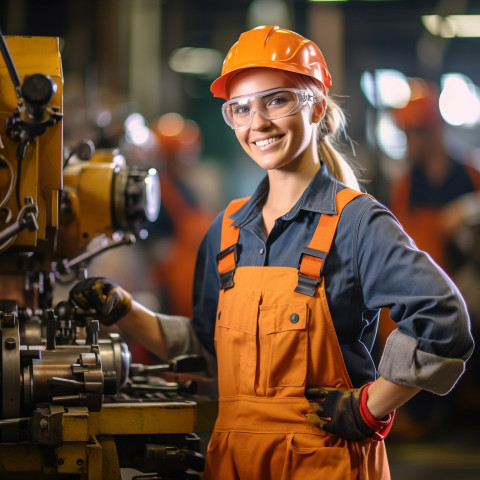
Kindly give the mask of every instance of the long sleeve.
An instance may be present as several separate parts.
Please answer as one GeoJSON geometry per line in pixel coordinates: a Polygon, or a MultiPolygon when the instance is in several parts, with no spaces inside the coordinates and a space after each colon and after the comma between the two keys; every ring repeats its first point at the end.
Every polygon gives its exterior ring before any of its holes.
{"type": "Polygon", "coordinates": [[[211,377],[216,377],[217,373],[216,360],[215,356],[205,348],[199,340],[192,326],[190,318],[182,316],[167,315],[158,313],[157,317],[164,337],[167,358],[170,359],[182,355],[198,355],[204,357],[207,363],[206,374],[211,377]]]}
{"type": "Polygon", "coordinates": [[[452,281],[426,253],[419,250],[390,213],[381,205],[374,201],[364,210],[357,224],[355,247],[358,280],[366,309],[390,308],[390,316],[398,326],[388,339],[379,366],[379,373],[386,379],[398,384],[416,386],[442,395],[451,390],[465,369],[464,365],[473,350],[473,341],[470,331],[470,322],[465,303],[459,291],[452,281]]]}

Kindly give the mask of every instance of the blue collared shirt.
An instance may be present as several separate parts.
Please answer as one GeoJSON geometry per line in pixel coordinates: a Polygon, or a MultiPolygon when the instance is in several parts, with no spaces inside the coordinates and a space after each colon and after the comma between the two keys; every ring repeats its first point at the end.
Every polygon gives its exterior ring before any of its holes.
{"type": "MultiPolygon", "coordinates": [[[[377,377],[376,360],[373,348],[380,308],[388,306],[392,318],[398,325],[399,331],[417,341],[419,350],[426,353],[428,358],[441,363],[443,359],[468,359],[473,347],[465,304],[455,285],[425,252],[419,251],[391,213],[385,207],[369,196],[362,195],[348,204],[343,211],[330,252],[326,260],[323,272],[327,298],[335,329],[348,371],[354,386],[358,387],[377,377]]],[[[276,221],[267,238],[263,225],[261,209],[269,189],[268,176],[263,179],[248,202],[231,217],[240,228],[238,266],[281,266],[298,268],[301,249],[309,244],[321,214],[335,214],[335,194],[346,186],[337,181],[324,164],[292,209],[276,221]]],[[[212,224],[199,249],[194,282],[194,314],[192,325],[197,337],[210,352],[214,353],[213,337],[220,284],[216,260],[220,247],[222,212],[212,224]]]]}

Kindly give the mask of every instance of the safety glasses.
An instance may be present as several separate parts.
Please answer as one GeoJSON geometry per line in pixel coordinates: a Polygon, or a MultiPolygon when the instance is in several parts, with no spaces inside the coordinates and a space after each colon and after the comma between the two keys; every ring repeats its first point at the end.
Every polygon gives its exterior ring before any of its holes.
{"type": "Polygon", "coordinates": [[[274,89],[247,95],[236,97],[224,103],[222,107],[222,114],[227,124],[233,129],[241,129],[249,127],[252,121],[253,113],[257,112],[262,115],[265,119],[272,120],[295,114],[305,105],[312,105],[314,101],[314,96],[311,90],[290,88],[276,88],[274,89]]]}

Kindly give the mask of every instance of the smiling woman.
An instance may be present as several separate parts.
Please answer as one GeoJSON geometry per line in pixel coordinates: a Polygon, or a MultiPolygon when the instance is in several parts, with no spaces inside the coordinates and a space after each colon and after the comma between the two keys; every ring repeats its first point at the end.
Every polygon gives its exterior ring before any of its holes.
{"type": "MultiPolygon", "coordinates": [[[[321,282],[327,255],[337,255],[345,277],[352,264],[355,287],[360,293],[359,317],[349,312],[345,327],[354,342],[362,336],[358,328],[376,296],[386,292],[392,302],[402,282],[401,274],[387,279],[384,274],[398,267],[390,261],[383,273],[366,260],[379,251],[388,256],[398,250],[406,273],[420,262],[421,276],[436,276],[432,292],[424,291],[426,302],[434,291],[454,288],[425,256],[406,254],[413,247],[386,210],[359,191],[357,180],[347,162],[336,151],[328,140],[342,124],[342,111],[327,97],[331,81],[325,61],[317,46],[293,32],[266,25],[244,33],[226,56],[221,76],[210,87],[215,96],[224,97],[223,116],[247,154],[268,174],[251,198],[232,202],[224,213],[221,231],[221,252],[217,255],[220,284],[215,340],[219,372],[220,409],[207,457],[206,479],[281,478],[305,478],[312,474],[340,480],[346,478],[389,479],[390,475],[383,442],[390,429],[396,409],[427,385],[396,354],[424,358],[415,341],[405,334],[393,335],[377,379],[374,367],[365,381],[353,380],[355,368],[345,351],[356,348],[353,344],[347,347],[340,331],[339,317],[329,315],[337,309],[331,288],[335,278],[325,272],[326,282],[321,282]],[[262,240],[263,259],[249,260],[253,235],[262,240]],[[299,259],[298,270],[288,261],[279,259],[283,255],[299,259]],[[373,270],[377,276],[373,290],[368,287],[373,270]],[[248,466],[238,464],[237,458],[249,457],[248,466]],[[360,254],[349,260],[351,247],[360,254]],[[332,195],[330,210],[324,201],[332,195]],[[283,250],[276,259],[276,248],[283,250]],[[330,327],[337,335],[328,335],[330,327]]],[[[456,310],[451,322],[462,324],[466,340],[468,336],[468,320],[459,293],[455,291],[456,310]]],[[[439,376],[435,388],[439,392],[445,389],[439,376]]],[[[405,326],[409,321],[398,314],[397,323],[405,326]]],[[[377,320],[380,302],[375,305],[374,324],[377,320]]],[[[431,361],[418,360],[429,370],[431,361]]],[[[445,388],[451,388],[460,369],[445,388]]],[[[469,356],[471,337],[463,359],[469,356]]],[[[432,365],[446,362],[440,356],[432,365]]]]}
{"type": "Polygon", "coordinates": [[[389,211],[370,196],[360,192],[353,171],[332,145],[331,139],[344,124],[342,112],[328,96],[331,80],[324,57],[315,43],[295,33],[275,26],[262,26],[243,33],[226,57],[221,76],[210,85],[213,94],[226,100],[222,113],[244,150],[266,173],[251,197],[232,201],[214,221],[200,245],[195,271],[193,319],[154,314],[132,300],[130,311],[116,323],[136,340],[168,358],[187,352],[217,357],[219,396],[219,413],[206,455],[205,480],[304,480],[312,477],[333,480],[390,480],[384,440],[390,430],[395,410],[423,388],[440,395],[449,392],[456,383],[473,348],[465,304],[456,287],[425,252],[419,251],[389,211]],[[398,327],[388,339],[377,371],[371,353],[381,309],[387,307],[398,327]]]}
{"type": "MultiPolygon", "coordinates": [[[[211,90],[214,95],[228,100],[222,110],[226,123],[235,129],[244,125],[234,126],[230,106],[237,104],[236,94],[229,90],[233,81],[246,70],[262,68],[268,69],[269,73],[276,72],[284,77],[280,82],[285,86],[304,93],[302,98],[298,97],[299,103],[292,111],[281,116],[291,115],[307,104],[311,106],[315,115],[316,133],[319,153],[333,174],[341,181],[355,189],[359,189],[358,182],[350,165],[333,147],[335,137],[339,131],[344,131],[345,119],[343,113],[331,99],[327,102],[326,97],[332,81],[324,56],[316,44],[294,32],[276,27],[258,27],[243,33],[228,53],[222,66],[222,75],[212,83],[211,90]]],[[[248,94],[261,92],[259,90],[251,90],[248,94]]],[[[253,120],[253,109],[250,114],[249,121],[253,120]]]]}
{"type": "Polygon", "coordinates": [[[234,124],[237,138],[247,154],[259,165],[277,178],[277,174],[294,169],[303,171],[302,175],[297,176],[295,188],[288,192],[283,189],[281,202],[275,201],[265,204],[264,217],[266,225],[273,225],[275,219],[289,211],[301,193],[300,184],[305,188],[319,168],[320,164],[313,125],[321,120],[323,112],[322,103],[318,104],[319,108],[314,108],[313,94],[307,90],[295,89],[291,78],[280,70],[269,68],[252,68],[241,72],[230,79],[229,90],[232,99],[225,104],[226,118],[234,124]]]}

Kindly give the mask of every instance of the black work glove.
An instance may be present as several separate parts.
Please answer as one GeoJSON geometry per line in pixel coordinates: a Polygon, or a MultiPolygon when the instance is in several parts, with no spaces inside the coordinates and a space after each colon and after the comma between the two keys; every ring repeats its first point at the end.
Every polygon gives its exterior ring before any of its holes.
{"type": "Polygon", "coordinates": [[[69,291],[69,298],[72,303],[85,310],[94,309],[98,315],[98,320],[104,325],[108,326],[113,324],[129,312],[131,308],[132,297],[128,292],[112,281],[106,278],[100,277],[92,277],[79,282],[69,291]]]}
{"type": "Polygon", "coordinates": [[[366,386],[357,389],[343,390],[326,387],[307,387],[305,394],[309,400],[315,412],[307,414],[306,418],[314,425],[338,436],[345,439],[352,440],[359,440],[363,438],[371,437],[376,431],[366,424],[361,414],[360,407],[362,391],[366,386]]]}

